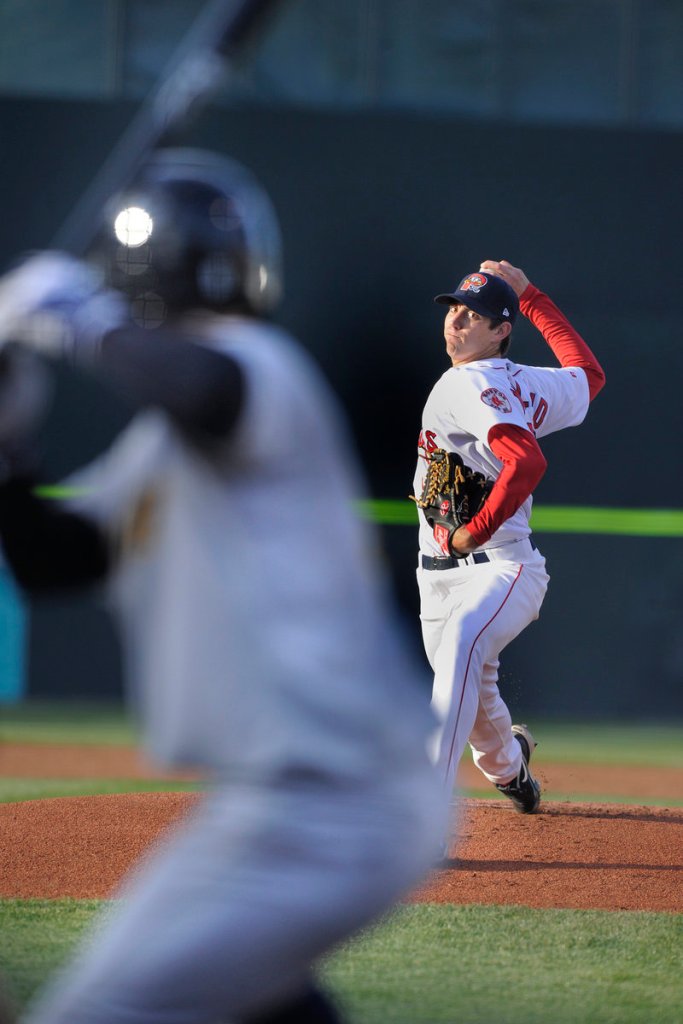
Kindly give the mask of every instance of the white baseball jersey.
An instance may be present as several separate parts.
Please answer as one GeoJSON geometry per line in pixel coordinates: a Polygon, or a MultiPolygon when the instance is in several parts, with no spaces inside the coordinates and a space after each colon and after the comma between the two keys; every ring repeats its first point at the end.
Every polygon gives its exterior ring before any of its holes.
{"type": "Polygon", "coordinates": [[[203,331],[208,343],[229,353],[244,370],[248,398],[236,432],[211,459],[204,459],[159,411],[139,414],[106,454],[71,481],[90,490],[74,507],[97,519],[120,546],[121,558],[109,591],[123,628],[124,648],[151,753],[162,760],[266,777],[294,768],[357,777],[384,772],[419,748],[432,723],[427,703],[389,621],[376,556],[368,530],[353,507],[361,489],[346,451],[333,397],[301,350],[283,332],[239,318],[213,318],[191,325],[192,334],[203,331]]]}
{"type": "MultiPolygon", "coordinates": [[[[424,407],[413,493],[421,495],[426,469],[426,455],[437,447],[459,453],[466,465],[495,481],[503,465],[488,446],[488,432],[497,424],[518,426],[529,430],[538,437],[581,423],[588,409],[589,395],[585,372],[579,368],[551,368],[520,365],[498,357],[473,362],[448,369],[435,384],[424,407]]],[[[493,548],[529,536],[532,496],[499,529],[481,549],[493,548]]],[[[444,555],[424,515],[419,514],[419,551],[430,556],[444,555]]]]}

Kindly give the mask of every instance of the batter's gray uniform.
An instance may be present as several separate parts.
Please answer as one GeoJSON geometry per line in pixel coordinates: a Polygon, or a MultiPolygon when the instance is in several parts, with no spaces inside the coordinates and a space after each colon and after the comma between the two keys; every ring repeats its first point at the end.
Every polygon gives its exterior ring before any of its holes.
{"type": "Polygon", "coordinates": [[[201,768],[211,784],[188,819],[158,845],[126,882],[119,901],[70,966],[25,1017],[25,1024],[195,1024],[239,1019],[283,1002],[304,987],[314,961],[391,905],[421,879],[435,857],[445,822],[444,796],[425,749],[433,725],[425,683],[402,648],[384,590],[373,535],[355,512],[360,488],[331,395],[302,351],[282,331],[252,320],[215,316],[185,322],[182,329],[233,356],[246,378],[246,405],[236,430],[209,455],[199,453],[160,410],[140,412],[105,455],[72,480],[88,492],[71,506],[100,523],[121,554],[106,589],[121,626],[128,677],[149,753],[164,765],[201,768]]]}

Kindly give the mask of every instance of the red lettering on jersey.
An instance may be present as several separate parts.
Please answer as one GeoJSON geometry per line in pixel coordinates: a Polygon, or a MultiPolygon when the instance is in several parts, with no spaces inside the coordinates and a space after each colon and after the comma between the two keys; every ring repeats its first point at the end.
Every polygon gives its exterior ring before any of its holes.
{"type": "Polygon", "coordinates": [[[532,419],[533,425],[535,430],[538,430],[542,424],[547,414],[549,407],[547,401],[543,398],[541,398],[536,407],[532,419]]]}
{"type": "Polygon", "coordinates": [[[525,412],[531,407],[532,412],[532,416],[531,420],[527,420],[527,427],[534,435],[542,424],[549,410],[548,402],[543,398],[539,398],[536,392],[530,392],[530,401],[526,401],[523,397],[521,386],[517,381],[512,381],[510,386],[512,394],[518,401],[525,412]]]}
{"type": "Polygon", "coordinates": [[[511,389],[513,396],[517,399],[521,406],[524,412],[528,407],[529,403],[524,400],[522,395],[522,391],[519,382],[515,381],[511,385],[511,389]]]}
{"type": "Polygon", "coordinates": [[[436,440],[436,432],[429,430],[421,430],[418,439],[418,449],[423,449],[428,454],[434,451],[439,447],[436,440]]]}

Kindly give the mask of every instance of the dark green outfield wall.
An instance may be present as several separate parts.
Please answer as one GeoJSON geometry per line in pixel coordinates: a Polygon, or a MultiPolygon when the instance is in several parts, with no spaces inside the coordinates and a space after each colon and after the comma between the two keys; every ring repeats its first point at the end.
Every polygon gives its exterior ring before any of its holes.
{"type": "MultiPolygon", "coordinates": [[[[192,140],[220,148],[247,162],[267,186],[279,210],[285,238],[288,292],[280,319],[302,339],[322,364],[345,404],[376,498],[402,498],[410,489],[421,407],[432,382],[446,367],[442,351],[440,313],[430,299],[488,256],[516,262],[562,306],[602,360],[609,382],[584,426],[543,442],[551,466],[536,495],[537,504],[683,508],[681,387],[683,370],[680,335],[683,135],[674,133],[508,126],[405,114],[321,114],[281,110],[209,112],[195,128],[192,140]]],[[[552,582],[542,617],[503,657],[503,683],[512,704],[529,714],[683,716],[683,539],[538,534],[537,540],[548,559],[552,582]]],[[[0,257],[5,261],[21,249],[45,245],[132,115],[130,107],[93,104],[4,101],[0,106],[4,210],[0,225],[0,257]]],[[[32,608],[30,691],[90,692],[94,674],[104,694],[119,689],[118,662],[107,624],[89,601],[32,608]],[[94,639],[81,649],[84,622],[94,639]]],[[[80,382],[67,377],[48,440],[48,461],[55,476],[103,445],[121,414],[111,405],[99,424],[88,411],[102,406],[80,382]]],[[[414,531],[408,526],[382,528],[407,628],[419,645],[413,577],[414,531]]],[[[547,350],[535,332],[524,323],[516,329],[512,358],[545,363],[547,350]]]]}

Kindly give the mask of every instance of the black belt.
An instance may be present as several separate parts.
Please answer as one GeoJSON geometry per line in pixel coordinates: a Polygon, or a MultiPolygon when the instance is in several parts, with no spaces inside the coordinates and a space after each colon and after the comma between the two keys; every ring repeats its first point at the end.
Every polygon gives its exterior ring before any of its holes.
{"type": "MultiPolygon", "coordinates": [[[[423,569],[430,570],[443,570],[475,564],[480,564],[492,561],[485,552],[476,552],[470,555],[460,558],[453,556],[442,556],[434,557],[421,555],[421,565],[423,569]]],[[[536,546],[533,540],[529,538],[533,550],[536,550],[536,546]]]]}
{"type": "Polygon", "coordinates": [[[444,570],[467,565],[484,563],[491,561],[485,552],[480,552],[461,558],[457,558],[453,556],[447,556],[433,557],[421,555],[421,565],[423,569],[432,570],[444,570]]]}

